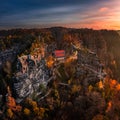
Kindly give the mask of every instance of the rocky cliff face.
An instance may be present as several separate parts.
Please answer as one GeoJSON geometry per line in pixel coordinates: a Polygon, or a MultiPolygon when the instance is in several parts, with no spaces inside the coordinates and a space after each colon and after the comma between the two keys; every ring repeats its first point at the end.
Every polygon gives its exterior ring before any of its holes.
{"type": "Polygon", "coordinates": [[[98,82],[102,80],[104,81],[105,76],[106,78],[107,73],[105,71],[104,65],[103,65],[95,52],[91,52],[91,50],[83,48],[78,48],[74,46],[73,47],[73,48],[76,52],[77,50],[77,59],[76,64],[73,65],[76,66],[75,78],[80,80],[81,82],[81,83],[85,89],[87,89],[89,85],[94,85],[98,82]]]}
{"type": "MultiPolygon", "coordinates": [[[[16,70],[15,74],[12,79],[12,84],[13,94],[16,99],[16,100],[18,103],[25,99],[27,97],[32,98],[32,99],[41,94],[42,92],[41,87],[46,88],[48,81],[50,77],[50,70],[46,65],[45,56],[45,52],[44,45],[41,45],[41,47],[36,47],[32,50],[31,54],[26,55],[22,55],[17,58],[16,70]]],[[[37,45],[39,45],[35,42],[33,46],[36,44],[37,45]]]]}
{"type": "MultiPolygon", "coordinates": [[[[13,85],[14,96],[16,99],[16,100],[18,103],[25,99],[27,97],[34,99],[31,97],[36,97],[38,95],[42,93],[41,86],[44,87],[46,87],[49,79],[50,77],[50,72],[46,65],[45,66],[45,62],[44,59],[40,59],[42,60],[38,61],[36,65],[31,63],[31,65],[29,65],[27,70],[23,72],[21,71],[17,72],[15,76],[13,78],[13,83],[12,81],[13,85]]],[[[20,67],[22,67],[18,65],[18,69],[20,67]]]]}

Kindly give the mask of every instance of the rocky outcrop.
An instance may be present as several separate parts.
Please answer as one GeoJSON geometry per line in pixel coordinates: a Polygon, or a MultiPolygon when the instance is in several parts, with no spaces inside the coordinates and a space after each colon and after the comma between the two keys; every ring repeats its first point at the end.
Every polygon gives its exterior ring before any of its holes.
{"type": "Polygon", "coordinates": [[[93,85],[101,80],[104,80],[105,76],[107,75],[105,71],[104,70],[104,66],[100,61],[98,57],[95,53],[90,51],[91,50],[85,49],[76,49],[78,52],[77,59],[78,57],[77,62],[76,72],[76,76],[79,80],[80,77],[82,79],[82,83],[85,88],[86,88],[90,85],[93,85]]]}
{"type": "Polygon", "coordinates": [[[27,62],[26,65],[23,64],[19,66],[20,62],[18,65],[18,70],[20,70],[22,71],[18,71],[14,77],[13,78],[13,83],[14,93],[16,100],[18,103],[22,101],[24,98],[28,97],[32,98],[33,94],[39,95],[42,91],[40,89],[41,84],[42,86],[46,87],[49,79],[50,77],[50,70],[47,68],[44,58],[41,59],[35,64],[33,60],[28,58],[27,57],[26,55],[27,60],[26,58],[26,61],[24,62],[27,62]],[[22,68],[27,68],[25,69],[22,68]]]}

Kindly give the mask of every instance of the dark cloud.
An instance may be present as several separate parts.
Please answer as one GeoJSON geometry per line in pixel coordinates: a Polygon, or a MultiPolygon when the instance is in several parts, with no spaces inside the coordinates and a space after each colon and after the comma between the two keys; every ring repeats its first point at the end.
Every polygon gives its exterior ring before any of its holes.
{"type": "MultiPolygon", "coordinates": [[[[52,17],[52,21],[54,21],[59,18],[60,17],[58,16],[63,17],[72,13],[72,14],[76,12],[78,8],[78,7],[81,8],[81,6],[86,5],[92,4],[95,0],[88,0],[86,3],[85,0],[51,0],[3,0],[0,5],[0,22],[4,27],[5,23],[7,25],[11,24],[15,25],[15,23],[19,25],[20,24],[22,24],[29,19],[31,19],[32,23],[34,23],[34,20],[37,19],[41,19],[45,21],[47,21],[44,19],[50,19],[49,21],[51,21],[51,16],[52,17]],[[54,18],[55,20],[53,20],[53,16],[54,18]]],[[[78,10],[82,11],[82,9],[80,9],[78,10]]]]}

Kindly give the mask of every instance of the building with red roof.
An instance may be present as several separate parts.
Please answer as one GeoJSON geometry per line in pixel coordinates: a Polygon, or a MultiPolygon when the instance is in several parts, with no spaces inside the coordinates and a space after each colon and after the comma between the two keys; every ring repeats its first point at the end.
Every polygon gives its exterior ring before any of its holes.
{"type": "Polygon", "coordinates": [[[65,50],[55,50],[54,53],[56,60],[64,60],[65,58],[65,50]]]}

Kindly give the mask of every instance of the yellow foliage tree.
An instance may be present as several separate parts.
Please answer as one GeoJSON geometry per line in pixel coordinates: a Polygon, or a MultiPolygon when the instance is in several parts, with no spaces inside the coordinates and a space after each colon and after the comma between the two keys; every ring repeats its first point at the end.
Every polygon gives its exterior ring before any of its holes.
{"type": "Polygon", "coordinates": [[[38,107],[37,106],[37,102],[30,99],[26,99],[26,103],[32,108],[38,107]]]}
{"type": "Polygon", "coordinates": [[[90,93],[93,89],[93,86],[91,85],[89,85],[88,89],[90,93]]]}
{"type": "Polygon", "coordinates": [[[30,114],[30,110],[27,108],[25,108],[24,111],[23,111],[25,115],[29,116],[30,114]]]}
{"type": "Polygon", "coordinates": [[[80,85],[73,85],[71,89],[72,93],[73,94],[80,91],[81,87],[80,85]]]}
{"type": "Polygon", "coordinates": [[[50,69],[53,65],[54,63],[54,58],[51,56],[50,55],[47,59],[47,65],[50,69]]]}
{"type": "Polygon", "coordinates": [[[109,100],[107,107],[106,112],[109,112],[110,111],[112,106],[112,102],[110,101],[109,100]]]}
{"type": "Polygon", "coordinates": [[[68,79],[68,84],[71,84],[71,80],[72,82],[71,78],[69,81],[68,79]]]}
{"type": "Polygon", "coordinates": [[[110,87],[112,88],[116,86],[117,82],[116,80],[110,80],[110,87]]]}
{"type": "Polygon", "coordinates": [[[45,108],[40,108],[39,110],[39,114],[41,118],[43,118],[45,113],[45,108]]]}
{"type": "Polygon", "coordinates": [[[56,98],[59,98],[59,93],[57,89],[55,89],[54,93],[56,94],[54,94],[56,98]]]}
{"type": "Polygon", "coordinates": [[[119,91],[120,91],[120,84],[116,85],[116,90],[119,91]]]}
{"type": "Polygon", "coordinates": [[[103,82],[100,80],[99,84],[98,82],[98,87],[101,89],[105,88],[104,87],[103,82]]]}
{"type": "Polygon", "coordinates": [[[35,115],[39,115],[39,108],[38,107],[34,107],[33,110],[35,115]]]}
{"type": "Polygon", "coordinates": [[[31,101],[31,104],[32,108],[36,108],[37,107],[37,103],[35,101],[31,101]]]}
{"type": "Polygon", "coordinates": [[[13,113],[11,109],[7,109],[7,117],[12,118],[14,114],[13,113]]]}

